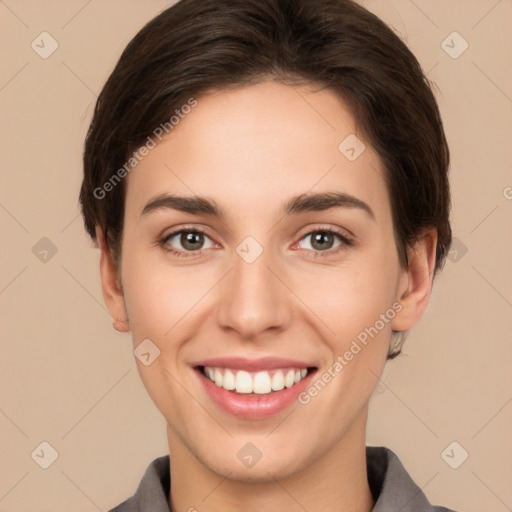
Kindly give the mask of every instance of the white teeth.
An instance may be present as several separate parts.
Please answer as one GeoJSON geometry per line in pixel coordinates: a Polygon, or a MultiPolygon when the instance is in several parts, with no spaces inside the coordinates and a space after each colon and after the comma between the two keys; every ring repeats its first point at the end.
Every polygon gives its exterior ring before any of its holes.
{"type": "Polygon", "coordinates": [[[223,376],[220,370],[219,369],[215,369],[214,374],[214,381],[217,386],[222,387],[223,383],[223,376]]]}
{"type": "Polygon", "coordinates": [[[285,385],[288,389],[289,388],[294,384],[295,372],[294,370],[289,370],[286,375],[284,379],[285,385]]]}
{"type": "Polygon", "coordinates": [[[204,374],[219,387],[221,387],[229,391],[235,391],[242,394],[267,394],[273,391],[279,391],[285,388],[289,388],[301,381],[307,374],[307,369],[278,369],[271,372],[265,371],[260,371],[252,374],[247,371],[208,367],[204,367],[204,374]]]}
{"type": "Polygon", "coordinates": [[[227,390],[234,390],[236,386],[235,376],[232,371],[228,370],[226,370],[224,374],[223,381],[223,388],[227,390]]]}
{"type": "Polygon", "coordinates": [[[239,371],[236,376],[236,384],[235,388],[238,393],[252,393],[253,389],[252,383],[252,379],[249,373],[245,371],[239,371]]]}
{"type": "Polygon", "coordinates": [[[263,371],[256,373],[252,384],[253,392],[259,394],[265,394],[270,393],[272,389],[271,384],[271,379],[267,371],[263,371]]]}
{"type": "Polygon", "coordinates": [[[273,391],[278,391],[283,389],[285,385],[284,376],[282,371],[278,370],[273,376],[271,386],[273,391]]]}

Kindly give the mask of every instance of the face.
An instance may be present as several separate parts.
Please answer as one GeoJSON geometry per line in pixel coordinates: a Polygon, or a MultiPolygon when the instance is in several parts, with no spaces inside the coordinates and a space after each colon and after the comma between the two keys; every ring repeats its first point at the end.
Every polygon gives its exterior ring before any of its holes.
{"type": "Polygon", "coordinates": [[[219,474],[252,481],[286,477],[320,461],[326,454],[341,448],[345,439],[363,438],[367,404],[385,363],[392,329],[402,330],[410,317],[399,302],[410,287],[409,275],[400,268],[383,168],[376,152],[357,130],[353,116],[335,93],[266,82],[234,90],[216,92],[197,98],[197,105],[128,176],[120,275],[123,293],[110,303],[125,308],[135,348],[144,341],[158,357],[146,365],[136,361],[145,387],[168,423],[169,438],[177,452],[190,454],[197,462],[219,474]],[[338,146],[355,133],[365,145],[364,151],[351,140],[338,146]],[[252,468],[250,457],[262,457],[252,468]]]}

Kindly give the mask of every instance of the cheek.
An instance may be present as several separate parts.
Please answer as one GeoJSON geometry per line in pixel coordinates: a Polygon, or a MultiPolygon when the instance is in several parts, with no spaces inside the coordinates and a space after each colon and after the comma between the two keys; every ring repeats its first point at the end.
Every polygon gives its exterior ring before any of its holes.
{"type": "Polygon", "coordinates": [[[200,300],[205,290],[213,284],[213,276],[199,269],[172,267],[166,264],[164,259],[152,257],[150,252],[146,253],[139,253],[133,252],[124,258],[123,265],[124,290],[126,306],[135,343],[146,337],[160,339],[165,339],[175,325],[191,311],[200,300]]]}
{"type": "Polygon", "coordinates": [[[144,340],[149,339],[157,348],[157,357],[147,366],[137,360],[137,367],[142,381],[149,395],[159,410],[167,417],[179,417],[179,411],[187,407],[187,395],[183,391],[179,383],[185,381],[187,369],[183,367],[183,348],[187,346],[187,342],[194,334],[193,312],[209,282],[204,276],[184,272],[153,260],[146,254],[137,254],[135,250],[123,259],[123,267],[125,302],[131,328],[134,350],[144,340]],[[169,395],[174,400],[168,400],[169,395]]]}
{"type": "MultiPolygon", "coordinates": [[[[328,326],[331,338],[337,339],[341,350],[347,341],[355,337],[366,328],[373,326],[392,306],[395,298],[398,276],[398,263],[391,253],[387,264],[383,257],[380,261],[374,261],[370,258],[362,258],[358,261],[352,261],[337,268],[331,267],[314,274],[303,273],[301,277],[296,280],[293,286],[299,296],[304,298],[307,305],[318,318],[319,322],[328,326]]],[[[390,325],[386,324],[384,329],[379,322],[380,330],[390,331],[390,325]]]]}

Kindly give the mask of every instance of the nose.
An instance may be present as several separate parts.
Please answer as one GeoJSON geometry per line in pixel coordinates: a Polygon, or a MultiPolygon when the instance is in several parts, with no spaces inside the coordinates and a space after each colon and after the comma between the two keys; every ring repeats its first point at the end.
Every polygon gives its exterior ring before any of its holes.
{"type": "Polygon", "coordinates": [[[242,339],[254,341],[271,332],[276,333],[286,329],[290,322],[291,314],[290,294],[281,280],[276,277],[277,273],[266,250],[254,261],[249,263],[235,253],[233,269],[223,281],[217,312],[217,322],[223,330],[234,331],[242,339]]]}

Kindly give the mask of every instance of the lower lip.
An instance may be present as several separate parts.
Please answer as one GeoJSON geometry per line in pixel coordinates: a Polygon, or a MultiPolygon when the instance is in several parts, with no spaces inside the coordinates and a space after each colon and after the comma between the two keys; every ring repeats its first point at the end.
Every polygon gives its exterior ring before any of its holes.
{"type": "Polygon", "coordinates": [[[298,383],[288,388],[278,391],[273,391],[267,394],[241,394],[219,387],[203,374],[199,368],[195,370],[210,397],[214,402],[227,412],[232,415],[249,419],[259,419],[272,416],[284,410],[297,400],[299,394],[306,390],[315,371],[308,372],[307,376],[298,383]]]}

